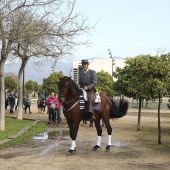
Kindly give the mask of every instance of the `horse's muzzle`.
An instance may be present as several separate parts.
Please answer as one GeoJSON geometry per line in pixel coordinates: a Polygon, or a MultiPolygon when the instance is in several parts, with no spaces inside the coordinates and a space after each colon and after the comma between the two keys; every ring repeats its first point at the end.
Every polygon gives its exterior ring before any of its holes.
{"type": "Polygon", "coordinates": [[[65,96],[59,96],[59,101],[60,103],[64,103],[65,99],[65,96]]]}

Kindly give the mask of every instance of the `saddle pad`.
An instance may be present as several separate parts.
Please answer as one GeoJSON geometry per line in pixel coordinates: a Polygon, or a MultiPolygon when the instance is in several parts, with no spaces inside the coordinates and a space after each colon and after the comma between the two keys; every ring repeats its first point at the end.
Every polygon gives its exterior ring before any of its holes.
{"type": "Polygon", "coordinates": [[[97,91],[95,94],[95,103],[101,103],[101,99],[99,93],[97,91]]]}
{"type": "Polygon", "coordinates": [[[100,111],[100,103],[95,103],[93,107],[93,111],[100,111]]]}
{"type": "Polygon", "coordinates": [[[87,92],[82,88],[79,89],[82,90],[84,100],[87,101],[88,100],[87,96],[87,92]]]}
{"type": "Polygon", "coordinates": [[[85,102],[84,97],[85,96],[81,95],[79,97],[80,109],[82,109],[80,110],[85,109],[85,102]]]}

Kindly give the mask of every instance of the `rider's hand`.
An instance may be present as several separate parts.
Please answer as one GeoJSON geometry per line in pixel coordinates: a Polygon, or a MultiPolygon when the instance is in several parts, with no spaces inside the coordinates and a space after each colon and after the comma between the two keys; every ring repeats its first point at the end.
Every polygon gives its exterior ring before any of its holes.
{"type": "Polygon", "coordinates": [[[88,87],[86,86],[85,85],[84,90],[88,90],[88,87]]]}

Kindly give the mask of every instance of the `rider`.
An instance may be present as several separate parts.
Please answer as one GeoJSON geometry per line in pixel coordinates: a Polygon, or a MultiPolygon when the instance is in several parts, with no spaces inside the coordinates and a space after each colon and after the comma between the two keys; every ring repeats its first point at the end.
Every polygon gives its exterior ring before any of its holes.
{"type": "Polygon", "coordinates": [[[82,60],[82,64],[83,70],[80,72],[79,77],[79,86],[84,89],[87,93],[88,99],[87,104],[87,108],[86,106],[85,112],[87,112],[92,113],[93,117],[91,118],[96,119],[94,115],[93,107],[95,100],[95,92],[96,92],[95,88],[97,84],[97,80],[96,71],[89,69],[89,64],[88,60],[82,60]]]}
{"type": "Polygon", "coordinates": [[[45,100],[45,96],[44,96],[43,92],[40,92],[40,94],[38,98],[38,104],[39,104],[41,100],[45,100]]]}

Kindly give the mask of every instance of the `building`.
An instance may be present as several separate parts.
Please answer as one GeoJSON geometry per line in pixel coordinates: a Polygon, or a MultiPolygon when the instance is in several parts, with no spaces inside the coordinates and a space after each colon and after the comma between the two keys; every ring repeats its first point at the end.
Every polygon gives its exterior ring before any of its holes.
{"type": "MultiPolygon", "coordinates": [[[[96,72],[100,72],[102,69],[104,72],[108,72],[111,76],[112,74],[112,59],[93,59],[88,61],[90,62],[89,68],[96,71],[96,72]]],[[[78,77],[79,73],[82,69],[81,60],[75,60],[77,61],[73,61],[73,79],[78,85],[78,77]]],[[[115,71],[116,67],[118,67],[123,68],[125,64],[125,60],[123,59],[116,59],[114,60],[113,71],[115,71]]]]}

